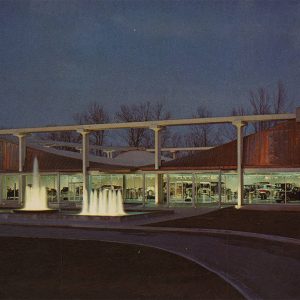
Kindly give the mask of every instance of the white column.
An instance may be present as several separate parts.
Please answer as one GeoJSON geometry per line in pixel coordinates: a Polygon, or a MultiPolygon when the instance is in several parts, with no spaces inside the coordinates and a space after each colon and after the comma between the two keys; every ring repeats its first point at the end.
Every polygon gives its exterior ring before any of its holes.
{"type": "Polygon", "coordinates": [[[195,191],[196,187],[195,180],[195,175],[193,172],[192,177],[192,204],[195,209],[196,207],[196,198],[195,191]]]}
{"type": "Polygon", "coordinates": [[[113,152],[115,152],[115,150],[102,150],[103,154],[104,152],[106,156],[108,158],[113,158],[113,152]]]}
{"type": "Polygon", "coordinates": [[[221,209],[222,197],[222,174],[220,169],[218,179],[219,179],[218,182],[218,194],[219,206],[221,209]]]}
{"type": "Polygon", "coordinates": [[[143,202],[143,207],[145,207],[146,193],[146,176],[144,172],[143,176],[143,180],[142,178],[143,182],[143,200],[142,198],[143,202]]]}
{"type": "Polygon", "coordinates": [[[166,175],[167,179],[166,183],[167,197],[167,207],[171,206],[170,205],[170,178],[169,174],[166,175]]]}
{"type": "Polygon", "coordinates": [[[123,193],[123,201],[125,204],[127,195],[126,190],[126,175],[123,174],[122,177],[123,193]]]}
{"type": "MultiPolygon", "coordinates": [[[[155,127],[151,127],[151,128],[154,132],[155,144],[154,142],[155,156],[155,170],[159,170],[159,169],[161,165],[161,131],[162,127],[157,126],[155,127]]],[[[162,182],[162,174],[155,174],[155,203],[157,204],[161,204],[163,203],[162,182]]]]}
{"type": "Polygon", "coordinates": [[[0,201],[4,200],[3,199],[3,195],[2,197],[3,193],[3,177],[0,173],[0,201]]]}
{"type": "Polygon", "coordinates": [[[236,127],[237,131],[237,177],[238,175],[237,182],[237,187],[238,197],[237,201],[238,201],[236,208],[240,208],[243,204],[243,190],[244,192],[243,185],[243,181],[244,177],[243,172],[243,128],[246,124],[241,121],[237,121],[232,123],[236,127]]]}
{"type": "Polygon", "coordinates": [[[162,127],[156,126],[151,128],[154,132],[155,144],[154,142],[155,158],[155,169],[157,170],[160,168],[161,164],[161,133],[162,127]]]}
{"type": "Polygon", "coordinates": [[[24,162],[25,162],[26,150],[26,134],[17,134],[19,146],[19,154],[18,152],[19,160],[19,172],[23,172],[24,162]]]}
{"type": "Polygon", "coordinates": [[[24,202],[25,198],[25,179],[22,173],[24,170],[24,166],[26,155],[26,134],[25,134],[20,133],[15,135],[18,137],[18,161],[19,181],[19,202],[24,202]]]}
{"type": "Polygon", "coordinates": [[[60,208],[60,174],[58,171],[56,178],[57,194],[57,198],[58,208],[60,208]]]}
{"type": "Polygon", "coordinates": [[[161,204],[163,204],[163,194],[162,183],[163,175],[161,174],[155,174],[155,203],[156,205],[161,204]]]}
{"type": "Polygon", "coordinates": [[[177,155],[177,151],[171,151],[172,155],[172,159],[176,159],[177,155]]]}
{"type": "Polygon", "coordinates": [[[89,181],[88,177],[89,157],[89,131],[79,130],[81,131],[77,131],[82,135],[82,166],[83,186],[83,203],[89,204],[89,181]]]}

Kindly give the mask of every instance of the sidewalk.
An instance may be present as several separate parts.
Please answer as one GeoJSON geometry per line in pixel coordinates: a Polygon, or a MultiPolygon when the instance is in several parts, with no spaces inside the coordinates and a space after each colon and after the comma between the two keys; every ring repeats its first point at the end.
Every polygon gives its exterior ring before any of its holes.
{"type": "Polygon", "coordinates": [[[248,299],[295,299],[300,296],[300,288],[297,282],[300,277],[300,261],[299,257],[300,249],[299,245],[287,244],[281,242],[257,239],[227,235],[210,236],[197,233],[156,230],[139,229],[135,228],[121,230],[117,228],[106,229],[53,227],[33,226],[0,226],[0,236],[15,236],[41,238],[76,239],[95,240],[149,246],[176,254],[186,258],[217,274],[237,289],[248,299]]]}
{"type": "Polygon", "coordinates": [[[17,236],[38,238],[81,239],[114,242],[148,246],[170,252],[186,258],[217,274],[237,289],[248,299],[296,299],[300,297],[300,287],[298,283],[300,276],[300,240],[278,236],[218,229],[153,227],[146,224],[205,214],[213,209],[186,210],[175,210],[173,215],[166,215],[140,220],[117,223],[107,222],[68,222],[68,220],[44,219],[33,218],[29,220],[25,218],[19,219],[14,215],[0,214],[0,236],[17,236]]]}

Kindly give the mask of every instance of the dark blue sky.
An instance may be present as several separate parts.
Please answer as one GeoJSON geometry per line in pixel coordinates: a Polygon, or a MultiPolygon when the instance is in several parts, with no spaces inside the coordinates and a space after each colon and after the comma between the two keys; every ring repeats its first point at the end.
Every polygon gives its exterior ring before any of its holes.
{"type": "Polygon", "coordinates": [[[86,109],[89,102],[99,101],[112,113],[123,103],[135,103],[141,101],[165,101],[174,117],[190,117],[199,104],[205,104],[216,115],[228,115],[232,108],[240,103],[247,105],[249,90],[265,85],[271,92],[279,79],[285,83],[290,100],[294,101],[294,107],[300,104],[300,1],[125,1],[62,1],[24,1],[2,1],[0,8],[0,127],[22,127],[52,124],[72,124],[72,114],[86,109]]]}

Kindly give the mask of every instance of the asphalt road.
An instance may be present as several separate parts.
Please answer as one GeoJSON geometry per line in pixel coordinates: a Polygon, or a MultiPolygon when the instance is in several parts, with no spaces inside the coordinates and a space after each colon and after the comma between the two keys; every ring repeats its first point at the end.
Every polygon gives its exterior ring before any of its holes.
{"type": "Polygon", "coordinates": [[[62,228],[27,226],[0,225],[0,236],[10,236],[29,237],[77,239],[107,241],[145,245],[165,250],[185,257],[215,272],[238,289],[247,299],[300,299],[300,287],[299,283],[300,273],[300,247],[296,245],[286,245],[282,243],[249,238],[244,238],[220,236],[212,236],[197,234],[190,234],[171,232],[157,232],[126,230],[128,231],[89,229],[62,228]]]}

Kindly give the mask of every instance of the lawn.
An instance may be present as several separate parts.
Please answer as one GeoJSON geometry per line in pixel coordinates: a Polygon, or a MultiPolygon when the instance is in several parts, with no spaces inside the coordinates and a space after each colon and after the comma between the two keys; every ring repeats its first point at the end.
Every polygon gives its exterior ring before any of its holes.
{"type": "Polygon", "coordinates": [[[147,226],[167,227],[188,228],[222,229],[269,234],[289,237],[300,238],[300,212],[284,211],[265,211],[236,209],[231,207],[218,210],[202,215],[157,223],[151,224],[147,224],[147,226]]]}
{"type": "Polygon", "coordinates": [[[241,295],[219,277],[194,263],[172,254],[152,248],[130,245],[92,241],[76,240],[42,239],[0,237],[0,252],[1,257],[0,294],[0,299],[125,299],[242,299],[241,295]]]}

